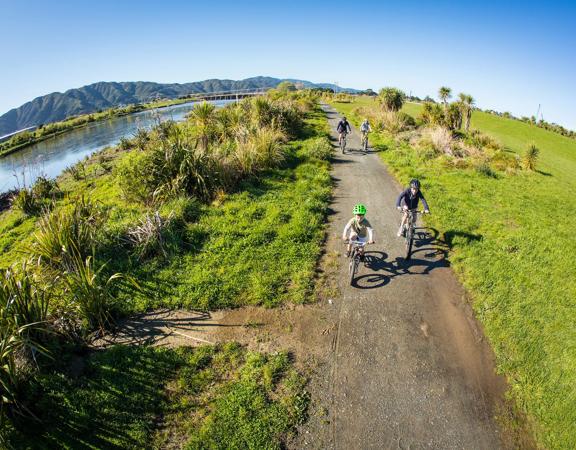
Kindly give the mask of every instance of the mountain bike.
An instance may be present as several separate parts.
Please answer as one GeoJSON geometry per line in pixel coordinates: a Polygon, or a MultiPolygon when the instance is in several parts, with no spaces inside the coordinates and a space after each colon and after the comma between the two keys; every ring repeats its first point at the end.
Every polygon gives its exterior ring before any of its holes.
{"type": "MultiPolygon", "coordinates": [[[[412,210],[408,210],[408,217],[404,226],[403,234],[405,238],[405,247],[406,251],[405,255],[405,259],[409,260],[411,256],[415,231],[417,215],[420,214],[424,214],[424,211],[412,210]]],[[[404,214],[406,210],[402,210],[401,213],[404,214]]]]}
{"type": "Polygon", "coordinates": [[[346,132],[342,132],[341,135],[339,142],[342,154],[346,153],[345,152],[346,146],[346,138],[347,134],[346,132]]]}
{"type": "Polygon", "coordinates": [[[367,243],[355,240],[348,241],[351,245],[351,250],[349,256],[350,260],[349,263],[349,267],[350,285],[353,285],[354,278],[360,264],[364,252],[363,250],[367,243]]]}
{"type": "Polygon", "coordinates": [[[368,131],[363,131],[362,134],[362,142],[361,146],[364,152],[365,150],[365,153],[368,149],[368,131]]]}

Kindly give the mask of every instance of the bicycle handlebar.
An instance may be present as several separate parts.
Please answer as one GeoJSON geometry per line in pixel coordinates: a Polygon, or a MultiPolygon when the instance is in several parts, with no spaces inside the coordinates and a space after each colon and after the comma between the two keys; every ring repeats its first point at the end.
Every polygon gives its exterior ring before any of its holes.
{"type": "Polygon", "coordinates": [[[402,213],[406,212],[410,212],[418,214],[430,214],[430,212],[421,211],[419,210],[415,210],[405,209],[401,208],[400,211],[402,213]]]}
{"type": "Polygon", "coordinates": [[[351,244],[359,246],[365,246],[370,242],[364,242],[356,240],[345,240],[344,244],[351,244]]]}

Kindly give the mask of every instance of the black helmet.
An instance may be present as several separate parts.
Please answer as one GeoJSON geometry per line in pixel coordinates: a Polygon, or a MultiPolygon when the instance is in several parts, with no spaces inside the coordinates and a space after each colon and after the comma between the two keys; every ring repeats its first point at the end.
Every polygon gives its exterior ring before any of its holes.
{"type": "Polygon", "coordinates": [[[420,189],[421,184],[420,183],[418,179],[412,179],[410,182],[410,187],[417,188],[415,189],[420,189]]]}

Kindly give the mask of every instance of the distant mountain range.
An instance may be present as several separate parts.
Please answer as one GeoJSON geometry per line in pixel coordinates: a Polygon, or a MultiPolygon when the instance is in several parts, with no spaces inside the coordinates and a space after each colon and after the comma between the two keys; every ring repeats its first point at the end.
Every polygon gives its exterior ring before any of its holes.
{"type": "Polygon", "coordinates": [[[276,87],[281,81],[290,81],[301,84],[306,87],[313,87],[330,88],[336,91],[355,91],[326,83],[317,84],[306,81],[290,79],[286,80],[268,77],[255,77],[237,81],[215,79],[181,84],[163,84],[151,82],[99,82],[76,89],[71,89],[63,93],[55,92],[35,99],[9,111],[0,117],[0,136],[28,127],[59,121],[74,115],[90,113],[117,106],[145,102],[158,97],[171,99],[195,93],[206,93],[233,90],[276,87]]]}

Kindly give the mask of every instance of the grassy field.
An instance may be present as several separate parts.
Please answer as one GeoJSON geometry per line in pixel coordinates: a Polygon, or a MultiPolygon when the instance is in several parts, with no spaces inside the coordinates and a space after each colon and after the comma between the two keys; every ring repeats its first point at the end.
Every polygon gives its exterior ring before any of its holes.
{"type": "MultiPolygon", "coordinates": [[[[324,237],[324,225],[331,188],[328,160],[331,152],[324,113],[313,102],[305,112],[291,106],[287,114],[298,114],[291,140],[280,139],[264,125],[249,132],[261,137],[259,152],[241,146],[240,138],[227,156],[230,165],[244,156],[250,165],[268,151],[278,159],[244,173],[229,169],[238,181],[220,185],[200,200],[183,189],[152,204],[128,198],[122,184],[134,159],[150,156],[164,141],[152,141],[147,149],[115,147],[94,156],[58,179],[58,189],[48,204],[52,212],[25,209],[18,203],[0,214],[0,267],[7,269],[32,256],[41,264],[29,263],[35,273],[8,271],[0,287],[3,300],[18,295],[17,309],[2,301],[2,337],[6,343],[29,331],[18,331],[23,311],[28,319],[47,303],[45,320],[28,322],[44,324],[49,332],[30,331],[56,359],[39,358],[39,368],[26,373],[15,368],[14,350],[3,355],[3,399],[0,417],[0,445],[7,441],[20,448],[164,448],[170,444],[192,448],[281,448],[286,435],[306,418],[308,397],[304,389],[305,380],[295,372],[289,354],[253,354],[235,344],[195,349],[164,350],[147,347],[116,347],[101,352],[88,349],[91,334],[114,324],[112,318],[161,306],[195,308],[206,310],[247,305],[277,306],[282,303],[304,303],[311,298],[316,265],[324,237]],[[163,219],[162,246],[137,246],[127,240],[130,230],[155,214],[163,219]],[[119,270],[133,282],[111,290],[105,280],[119,270]],[[98,266],[104,262],[103,275],[82,268],[89,267],[92,253],[98,266]],[[39,258],[40,242],[47,243],[50,252],[39,258]],[[57,217],[58,221],[47,234],[46,222],[57,217]],[[22,417],[12,414],[18,407],[29,413],[22,417]],[[73,226],[62,225],[66,217],[74,217],[73,226]],[[88,211],[85,220],[73,211],[88,211]],[[85,252],[77,259],[71,259],[75,251],[85,252]],[[68,248],[57,239],[72,240],[68,248]]],[[[259,99],[235,107],[237,112],[251,108],[274,108],[276,104],[259,99]]],[[[178,130],[191,125],[166,124],[160,131],[184,139],[178,130]]],[[[186,156],[194,155],[199,143],[168,147],[184,149],[186,156]]],[[[215,170],[203,173],[205,178],[223,176],[215,170]]],[[[135,186],[133,177],[128,184],[129,191],[135,186]]],[[[268,112],[255,117],[270,118],[268,112]]]]}
{"type": "MultiPolygon", "coordinates": [[[[576,309],[574,301],[576,297],[576,249],[571,212],[576,210],[576,198],[573,194],[576,181],[576,141],[524,123],[475,111],[470,125],[497,139],[504,147],[505,151],[523,155],[531,142],[541,150],[536,172],[521,171],[513,176],[498,172],[495,178],[486,176],[473,168],[457,169],[438,160],[426,160],[407,144],[399,144],[388,135],[372,133],[372,144],[382,150],[381,158],[401,182],[407,183],[412,176],[420,178],[433,214],[426,223],[440,232],[451,251],[450,262],[471,295],[474,308],[496,353],[498,370],[507,376],[511,388],[509,393],[520,411],[525,414],[537,440],[544,447],[554,449],[570,449],[576,447],[576,327],[576,309]]],[[[363,98],[351,103],[334,103],[335,108],[349,115],[357,126],[360,120],[352,111],[359,106],[376,107],[374,100],[363,98]]],[[[406,104],[403,111],[417,116],[420,104],[406,104]]]]}
{"type": "Polygon", "coordinates": [[[186,347],[170,349],[141,346],[118,346],[86,356],[81,366],[65,359],[49,372],[37,377],[29,388],[30,408],[41,422],[34,423],[17,421],[9,433],[9,440],[15,448],[64,448],[69,449],[96,448],[149,449],[170,446],[189,449],[262,448],[281,448],[286,436],[305,420],[309,399],[304,387],[305,381],[292,367],[288,353],[279,353],[271,355],[249,352],[234,342],[220,346],[186,347]]]}
{"type": "MultiPolygon", "coordinates": [[[[311,150],[325,134],[325,120],[321,112],[309,113],[304,139],[288,143],[288,161],[282,166],[243,182],[235,193],[223,194],[211,205],[203,205],[187,200],[174,200],[162,206],[162,213],[174,212],[182,222],[183,238],[169,258],[149,258],[143,261],[131,257],[113,242],[102,245],[101,259],[107,260],[110,268],[133,276],[144,288],[141,292],[131,293],[120,299],[120,312],[125,314],[160,306],[212,309],[253,304],[273,306],[285,301],[299,303],[305,302],[309,294],[323,237],[323,225],[331,188],[328,162],[309,156],[311,150]]],[[[113,169],[127,154],[111,152],[92,159],[87,165],[85,178],[78,181],[67,175],[60,179],[61,190],[75,194],[69,199],[60,200],[62,204],[74,202],[78,194],[83,193],[109,213],[105,231],[108,240],[124,232],[127,226],[142,218],[148,210],[144,205],[127,201],[122,197],[113,169]]],[[[30,247],[37,220],[13,208],[0,214],[0,266],[5,268],[22,259],[30,247]]]]}

